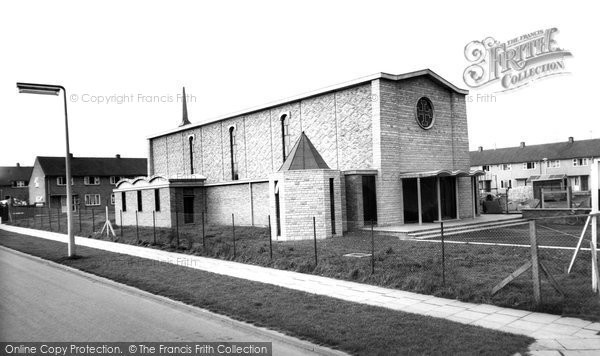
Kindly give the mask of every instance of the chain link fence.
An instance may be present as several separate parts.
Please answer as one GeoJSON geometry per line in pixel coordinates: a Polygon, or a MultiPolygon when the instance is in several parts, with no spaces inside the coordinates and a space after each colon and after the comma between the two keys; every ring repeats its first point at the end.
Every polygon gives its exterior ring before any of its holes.
{"type": "MultiPolygon", "coordinates": [[[[592,289],[591,228],[588,215],[566,215],[533,220],[536,229],[532,236],[531,222],[519,219],[483,224],[470,223],[466,220],[459,223],[431,224],[407,232],[356,221],[344,221],[349,226],[361,226],[341,236],[297,241],[271,241],[270,226],[236,226],[236,215],[232,212],[230,224],[211,224],[203,213],[196,219],[196,224],[185,224],[186,218],[178,219],[175,226],[168,228],[134,225],[116,225],[114,219],[109,220],[117,236],[100,233],[106,220],[104,209],[81,209],[74,213],[73,229],[77,235],[103,239],[192,254],[318,275],[472,302],[581,317],[592,320],[600,320],[600,297],[592,289]],[[532,240],[537,246],[537,253],[540,264],[540,299],[536,300],[532,267],[512,279],[496,292],[498,286],[532,259],[532,240]],[[570,264],[579,243],[581,247],[570,270],[570,264]]],[[[66,214],[58,209],[18,207],[11,210],[11,224],[57,232],[66,233],[66,214]]],[[[310,224],[305,229],[314,232],[314,226],[310,224]]],[[[114,211],[109,211],[109,216],[114,218],[114,211]]]]}

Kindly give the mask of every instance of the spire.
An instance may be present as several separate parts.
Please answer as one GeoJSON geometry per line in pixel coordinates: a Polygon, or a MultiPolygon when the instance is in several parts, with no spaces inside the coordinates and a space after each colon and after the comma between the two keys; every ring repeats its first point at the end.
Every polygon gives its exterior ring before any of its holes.
{"type": "Polygon", "coordinates": [[[186,95],[185,91],[185,87],[183,87],[183,94],[182,101],[183,105],[182,112],[182,121],[180,125],[179,124],[180,127],[183,126],[190,124],[190,122],[188,118],[187,105],[186,95]]]}

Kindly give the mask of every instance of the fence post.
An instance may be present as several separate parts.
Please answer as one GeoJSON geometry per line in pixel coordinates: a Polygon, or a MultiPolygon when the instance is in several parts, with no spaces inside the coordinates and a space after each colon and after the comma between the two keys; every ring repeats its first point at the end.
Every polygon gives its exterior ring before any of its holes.
{"type": "Polygon", "coordinates": [[[541,208],[544,209],[544,189],[542,188],[541,187],[540,192],[541,208]]]}
{"type": "Polygon", "coordinates": [[[93,208],[91,209],[92,213],[92,234],[94,233],[95,229],[95,217],[94,210],[93,208]]]}
{"type": "Polygon", "coordinates": [[[236,256],[236,247],[235,232],[235,228],[234,215],[232,212],[232,226],[233,244],[233,257],[235,260],[236,256]]]}
{"type": "Polygon", "coordinates": [[[371,263],[372,273],[373,275],[375,271],[375,267],[374,248],[374,222],[375,221],[371,220],[371,263]]]}
{"type": "Polygon", "coordinates": [[[441,242],[442,248],[442,285],[445,286],[445,252],[444,233],[444,228],[443,221],[441,222],[440,223],[441,242]]]}
{"type": "Polygon", "coordinates": [[[537,307],[541,302],[541,292],[540,281],[539,268],[538,251],[537,240],[536,225],[535,220],[531,220],[529,223],[530,240],[531,252],[532,272],[533,288],[533,292],[534,300],[537,307]]]}
{"type": "Polygon", "coordinates": [[[139,234],[138,217],[138,210],[136,210],[135,213],[136,230],[136,242],[138,243],[140,242],[139,238],[139,234]]]}
{"type": "Polygon", "coordinates": [[[123,223],[122,212],[122,208],[120,211],[120,233],[122,239],[123,237],[123,223]]]}
{"type": "Polygon", "coordinates": [[[271,224],[270,215],[268,215],[268,227],[269,225],[268,234],[269,239],[270,257],[271,262],[272,260],[272,254],[273,256],[272,247],[272,241],[271,224]]]}
{"type": "Polygon", "coordinates": [[[178,204],[177,195],[175,192],[175,199],[176,217],[176,247],[179,248],[179,221],[178,216],[179,218],[178,209],[178,204]]]}
{"type": "Polygon", "coordinates": [[[205,247],[205,214],[206,213],[202,212],[202,242],[203,250],[205,247]]]}
{"type": "Polygon", "coordinates": [[[316,227],[316,221],[314,215],[313,218],[313,228],[314,244],[315,262],[315,266],[319,265],[318,264],[317,246],[316,227]]]}
{"type": "Polygon", "coordinates": [[[153,221],[153,244],[156,245],[156,234],[155,217],[155,213],[154,209],[152,213],[153,221]]]}
{"type": "Polygon", "coordinates": [[[48,204],[47,208],[48,216],[49,225],[49,229],[52,233],[51,215],[51,210],[48,204]]]}

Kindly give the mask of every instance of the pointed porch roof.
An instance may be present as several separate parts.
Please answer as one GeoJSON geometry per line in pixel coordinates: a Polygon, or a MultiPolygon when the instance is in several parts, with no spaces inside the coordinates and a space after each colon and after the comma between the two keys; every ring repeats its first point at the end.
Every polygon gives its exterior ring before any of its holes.
{"type": "Polygon", "coordinates": [[[279,171],[299,170],[310,169],[330,169],[322,157],[304,132],[302,132],[301,136],[291,150],[288,156],[279,171]]]}

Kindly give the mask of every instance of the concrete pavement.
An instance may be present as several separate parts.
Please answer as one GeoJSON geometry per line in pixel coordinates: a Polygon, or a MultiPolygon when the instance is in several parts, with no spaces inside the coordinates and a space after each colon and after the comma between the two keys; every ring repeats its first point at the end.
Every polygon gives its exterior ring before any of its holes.
{"type": "Polygon", "coordinates": [[[341,353],[262,328],[260,328],[158,296],[68,267],[0,247],[0,312],[1,317],[0,341],[99,342],[125,341],[156,342],[230,342],[234,341],[263,342],[273,342],[273,355],[340,355],[341,353]]]}
{"type": "MultiPolygon", "coordinates": [[[[470,324],[497,330],[530,336],[538,341],[531,346],[532,353],[541,355],[556,354],[600,354],[600,324],[578,319],[549,314],[531,312],[482,304],[467,303],[459,301],[397,290],[300,273],[177,253],[99,240],[77,237],[75,242],[79,245],[156,260],[198,269],[210,272],[279,286],[354,302],[383,307],[395,310],[442,318],[465,324],[470,324]]],[[[66,235],[5,225],[0,225],[1,229],[66,243],[66,235]]]]}

